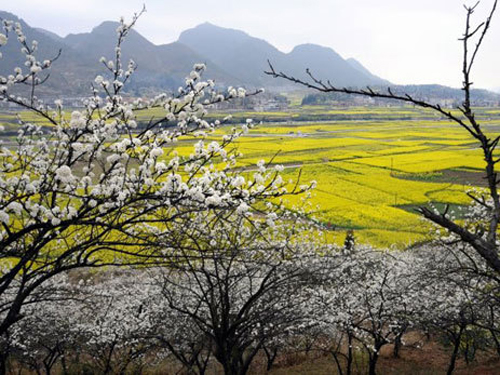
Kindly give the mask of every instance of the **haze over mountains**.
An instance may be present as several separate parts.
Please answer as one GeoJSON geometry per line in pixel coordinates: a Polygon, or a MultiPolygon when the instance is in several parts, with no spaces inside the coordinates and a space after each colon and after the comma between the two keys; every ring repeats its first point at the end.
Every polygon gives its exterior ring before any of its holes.
{"type": "MultiPolygon", "coordinates": [[[[279,69],[299,77],[305,77],[305,68],[309,68],[319,77],[330,80],[340,86],[358,86],[388,84],[388,82],[372,74],[359,62],[353,59],[345,60],[332,49],[313,44],[305,44],[297,46],[289,53],[283,53],[266,41],[251,36],[242,31],[219,27],[206,22],[194,28],[182,32],[177,42],[156,46],[133,29],[122,47],[124,62],[132,58],[139,67],[129,86],[129,90],[138,94],[145,91],[173,89],[182,84],[189,73],[193,64],[203,62],[207,64],[206,78],[215,79],[220,86],[241,85],[251,88],[265,87],[272,90],[283,90],[297,88],[284,81],[274,79],[264,74],[268,58],[279,69]]],[[[90,33],[70,34],[63,38],[48,30],[32,27],[13,14],[0,11],[0,17],[21,22],[28,40],[38,40],[40,60],[54,56],[60,48],[63,54],[53,65],[51,78],[47,85],[48,89],[73,95],[88,94],[89,84],[97,74],[106,73],[99,61],[101,56],[111,58],[115,47],[117,22],[106,21],[95,27],[90,33]]],[[[0,62],[0,74],[11,74],[16,65],[22,67],[24,62],[18,43],[10,41],[2,50],[4,57],[0,62]]]]}

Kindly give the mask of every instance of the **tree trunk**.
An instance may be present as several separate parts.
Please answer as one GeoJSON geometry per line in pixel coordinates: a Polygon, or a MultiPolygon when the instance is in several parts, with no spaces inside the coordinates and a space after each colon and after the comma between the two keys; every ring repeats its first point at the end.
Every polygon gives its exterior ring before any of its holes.
{"type": "Polygon", "coordinates": [[[66,357],[64,353],[61,358],[62,371],[63,375],[68,375],[68,371],[66,361],[66,357]]]}
{"type": "Polygon", "coordinates": [[[497,354],[500,358],[500,341],[498,339],[494,330],[489,330],[491,334],[493,339],[494,339],[497,354]]]}
{"type": "Polygon", "coordinates": [[[0,353],[0,375],[6,375],[7,373],[7,367],[8,351],[6,350],[2,350],[0,353]]]}
{"type": "Polygon", "coordinates": [[[386,343],[385,341],[381,340],[380,341],[376,340],[374,344],[374,348],[373,353],[369,353],[369,375],[376,375],[376,368],[377,362],[379,358],[379,354],[381,349],[386,343]]]}
{"type": "Polygon", "coordinates": [[[62,355],[62,351],[60,350],[59,345],[56,345],[56,347],[51,349],[47,348],[49,352],[45,358],[44,357],[43,363],[46,375],[51,375],[52,371],[52,369],[56,363],[60,355],[62,355]]]}
{"type": "Polygon", "coordinates": [[[244,375],[244,373],[240,367],[237,363],[230,360],[228,363],[223,364],[224,371],[224,375],[244,375]]]}
{"type": "Polygon", "coordinates": [[[378,350],[373,353],[373,354],[369,356],[369,375],[376,375],[376,365],[379,357],[378,350]]]}
{"type": "Polygon", "coordinates": [[[104,366],[104,370],[103,374],[110,374],[112,371],[112,364],[111,366],[112,358],[113,354],[116,344],[114,341],[109,349],[109,350],[108,354],[104,360],[105,361],[104,366]]]}
{"type": "Polygon", "coordinates": [[[402,333],[397,335],[394,342],[393,357],[396,358],[400,358],[400,350],[402,346],[402,335],[403,335],[402,333]]]}
{"type": "Polygon", "coordinates": [[[243,370],[242,359],[240,358],[234,353],[232,357],[229,353],[217,353],[216,358],[223,367],[224,375],[244,375],[245,371],[243,370]]]}
{"type": "Polygon", "coordinates": [[[196,355],[195,359],[196,367],[198,370],[198,374],[201,375],[205,375],[206,371],[210,358],[210,352],[208,352],[206,357],[201,359],[200,361],[200,357],[202,356],[202,351],[201,351],[196,355]]]}
{"type": "Polygon", "coordinates": [[[470,363],[470,359],[469,361],[470,355],[470,348],[471,350],[469,343],[467,342],[464,349],[463,354],[464,359],[466,363],[466,365],[469,365],[470,363]]]}
{"type": "Polygon", "coordinates": [[[353,354],[353,350],[352,346],[353,342],[353,336],[350,331],[349,333],[348,331],[348,347],[347,358],[346,375],[352,375],[353,354]]]}
{"type": "Polygon", "coordinates": [[[338,372],[339,375],[343,375],[342,367],[339,359],[337,354],[333,351],[331,353],[336,363],[338,372]]]}
{"type": "Polygon", "coordinates": [[[460,329],[458,335],[454,335],[454,347],[447,372],[447,375],[452,375],[454,371],[456,363],[456,358],[457,360],[461,340],[462,334],[465,327],[460,325],[460,329]]]}
{"type": "Polygon", "coordinates": [[[268,373],[271,369],[277,356],[278,350],[277,348],[267,349],[264,345],[263,350],[266,356],[266,370],[268,373]]]}

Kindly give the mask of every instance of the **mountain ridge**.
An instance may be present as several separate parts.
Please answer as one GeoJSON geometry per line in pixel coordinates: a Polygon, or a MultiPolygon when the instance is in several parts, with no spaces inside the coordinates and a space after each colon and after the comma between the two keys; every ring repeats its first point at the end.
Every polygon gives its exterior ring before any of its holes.
{"type": "MultiPolygon", "coordinates": [[[[285,71],[301,77],[310,63],[313,70],[320,75],[345,85],[353,86],[357,85],[378,84],[384,81],[352,67],[333,49],[313,44],[298,45],[289,53],[282,52],[266,40],[256,38],[241,30],[225,28],[206,22],[195,27],[183,31],[176,42],[156,45],[136,31],[132,29],[123,44],[122,49],[124,64],[131,58],[137,63],[139,68],[127,87],[135,95],[140,95],[145,91],[162,91],[175,88],[181,85],[195,63],[201,62],[206,63],[209,69],[206,76],[214,79],[221,86],[244,86],[248,88],[265,88],[277,91],[295,89],[290,83],[274,79],[264,74],[268,59],[285,71]]],[[[44,88],[53,91],[63,89],[67,95],[85,94],[96,75],[106,73],[99,61],[100,57],[113,58],[118,22],[105,21],[97,25],[89,32],[71,33],[63,38],[49,30],[32,27],[14,14],[0,12],[2,18],[21,22],[28,38],[38,40],[40,44],[40,52],[50,51],[52,55],[61,48],[63,52],[59,60],[54,65],[54,71],[59,70],[58,78],[62,79],[62,84],[56,84],[54,79],[49,80],[44,88]]],[[[14,60],[3,60],[0,74],[5,75],[10,74],[16,66],[22,66],[21,56],[20,52],[14,60]]],[[[8,43],[9,47],[6,52],[13,53],[12,48],[17,43],[8,43]]],[[[43,59],[51,56],[39,55],[43,59]]]]}
{"type": "Polygon", "coordinates": [[[311,43],[298,45],[288,53],[284,53],[265,40],[253,37],[246,33],[239,30],[225,28],[208,23],[204,23],[193,28],[183,31],[180,35],[178,41],[207,56],[219,66],[235,72],[244,80],[265,85],[273,85],[276,81],[262,73],[268,68],[266,61],[270,61],[282,70],[299,77],[305,78],[305,72],[308,67],[326,79],[335,80],[339,85],[356,86],[363,86],[373,84],[380,84],[388,82],[377,77],[355,69],[340,56],[337,52],[330,48],[311,43]]]}
{"type": "MultiPolygon", "coordinates": [[[[372,73],[360,62],[353,58],[345,59],[332,48],[310,43],[297,45],[288,53],[283,52],[264,39],[256,38],[241,30],[226,28],[206,22],[181,32],[177,41],[165,44],[154,44],[135,30],[131,30],[122,47],[124,66],[130,58],[136,61],[139,68],[125,87],[131,96],[141,96],[147,93],[174,90],[183,84],[193,65],[200,62],[208,66],[207,78],[214,79],[219,87],[244,86],[251,89],[263,87],[272,92],[297,91],[301,88],[285,80],[278,80],[264,74],[268,67],[267,60],[271,61],[276,69],[305,80],[308,67],[315,77],[341,87],[363,87],[367,86],[386,87],[392,83],[372,73]]],[[[71,33],[63,38],[49,30],[33,27],[14,14],[0,11],[0,18],[21,22],[29,40],[36,39],[39,43],[39,56],[41,60],[55,56],[62,49],[61,57],[53,65],[51,77],[41,89],[44,94],[75,96],[87,96],[95,76],[109,74],[99,61],[100,57],[113,58],[115,49],[117,22],[105,21],[94,27],[91,31],[82,33],[71,33]]],[[[13,39],[1,48],[4,56],[0,62],[0,75],[11,75],[15,67],[25,65],[18,43],[13,39]]],[[[411,90],[433,90],[422,86],[418,89],[411,90]]]]}

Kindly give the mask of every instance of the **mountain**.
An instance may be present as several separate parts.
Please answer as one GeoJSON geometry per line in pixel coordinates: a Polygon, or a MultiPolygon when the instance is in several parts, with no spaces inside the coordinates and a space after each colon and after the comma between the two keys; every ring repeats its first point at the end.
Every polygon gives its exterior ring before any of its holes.
{"type": "Polygon", "coordinates": [[[333,85],[340,86],[355,86],[378,85],[383,83],[383,80],[373,75],[367,71],[366,72],[356,69],[332,49],[313,44],[305,44],[295,47],[287,57],[288,65],[289,63],[288,71],[292,74],[301,78],[307,78],[305,71],[308,67],[313,75],[317,78],[325,81],[329,80],[333,85]]]}
{"type": "MultiPolygon", "coordinates": [[[[23,30],[29,41],[35,40],[39,41],[39,50],[36,55],[42,60],[56,56],[61,49],[61,55],[54,63],[50,71],[51,77],[38,91],[40,95],[51,96],[59,95],[62,91],[66,96],[85,96],[90,94],[90,85],[98,74],[105,76],[109,73],[98,60],[103,56],[113,58],[116,41],[116,30],[120,23],[107,21],[99,25],[89,33],[70,34],[63,39],[56,34],[44,29],[31,27],[21,19],[10,13],[0,11],[0,18],[11,20],[21,23],[23,30]]],[[[127,85],[127,89],[134,94],[141,95],[143,91],[153,90],[157,92],[176,88],[181,85],[195,63],[204,62],[210,67],[208,76],[216,80],[221,85],[241,85],[241,81],[223,71],[205,57],[197,53],[186,46],[177,42],[156,46],[134,30],[130,31],[122,46],[124,66],[132,58],[139,67],[127,85]]],[[[20,51],[21,45],[12,38],[2,49],[3,57],[0,63],[0,75],[6,76],[13,73],[15,67],[24,67],[25,57],[20,51]]]]}
{"type": "Polygon", "coordinates": [[[49,37],[53,40],[57,42],[63,43],[64,42],[64,38],[55,33],[42,28],[33,28],[38,32],[44,34],[49,37]]]}
{"type": "Polygon", "coordinates": [[[208,23],[204,23],[192,29],[187,30],[181,33],[178,41],[205,56],[214,62],[232,75],[238,77],[247,85],[260,87],[269,84],[274,80],[264,74],[267,67],[267,59],[274,61],[280,60],[282,53],[269,43],[263,40],[251,37],[247,34],[238,30],[222,28],[208,23]]]}
{"type": "MultiPolygon", "coordinates": [[[[360,64],[355,65],[349,60],[345,60],[332,49],[312,44],[306,44],[295,47],[290,53],[283,53],[266,41],[253,37],[242,31],[218,27],[207,22],[181,33],[177,42],[161,45],[155,45],[132,29],[122,45],[122,57],[125,66],[130,58],[137,62],[138,68],[126,88],[134,95],[141,95],[145,91],[161,91],[174,89],[181,85],[195,63],[202,62],[208,66],[207,78],[215,79],[219,86],[245,86],[249,88],[265,87],[277,91],[298,88],[288,82],[274,79],[264,74],[268,68],[267,61],[270,60],[276,68],[298,77],[305,78],[305,68],[310,68],[318,78],[328,80],[340,86],[358,86],[382,84],[387,82],[372,74],[360,64]]],[[[68,96],[88,95],[91,81],[99,74],[104,75],[109,74],[99,61],[102,56],[112,60],[115,50],[117,22],[106,21],[86,33],[70,34],[63,38],[48,30],[32,27],[16,16],[6,12],[0,12],[0,18],[21,22],[28,40],[37,40],[40,45],[38,55],[41,60],[54,56],[61,50],[61,55],[51,70],[51,77],[42,88],[42,93],[49,94],[63,93],[68,96]]],[[[2,48],[4,56],[0,65],[0,75],[11,74],[16,66],[24,67],[24,57],[17,42],[13,39],[2,48]]]]}
{"type": "MultiPolygon", "coordinates": [[[[30,27],[26,22],[11,13],[0,11],[0,19],[12,20],[20,23],[26,36],[29,41],[35,40],[39,42],[37,54],[42,59],[53,58],[62,50],[61,56],[55,61],[51,70],[51,76],[48,84],[42,88],[42,92],[48,93],[57,92],[62,92],[72,94],[79,91],[78,86],[84,83],[80,80],[86,78],[88,69],[83,62],[85,59],[73,50],[65,45],[62,41],[54,39],[51,35],[44,31],[30,27]],[[80,74],[72,74],[77,70],[80,74]]],[[[13,73],[15,67],[19,67],[25,69],[25,56],[20,52],[21,46],[12,36],[8,43],[2,47],[2,52],[3,56],[0,62],[0,75],[8,75],[13,73]]]]}
{"type": "MultiPolygon", "coordinates": [[[[415,99],[447,107],[451,107],[455,108],[463,102],[463,90],[435,84],[423,84],[421,85],[391,85],[391,90],[394,94],[402,96],[409,95],[415,99]]],[[[327,94],[314,92],[305,96],[301,103],[305,105],[324,105],[341,104],[348,105],[352,103],[353,99],[352,95],[340,92],[328,93],[327,94]]],[[[500,94],[490,91],[482,89],[471,89],[471,99],[473,106],[497,106],[500,101],[500,94]]],[[[357,103],[370,104],[376,103],[380,105],[391,105],[395,101],[385,98],[362,98],[358,97],[357,103]]],[[[387,86],[370,86],[374,91],[383,92],[387,92],[387,86]]]]}
{"type": "Polygon", "coordinates": [[[381,81],[382,84],[390,84],[390,82],[379,77],[373,74],[357,60],[353,58],[349,58],[345,60],[354,68],[359,71],[372,78],[372,79],[381,81]]]}
{"type": "Polygon", "coordinates": [[[182,32],[178,41],[184,44],[206,56],[231,74],[238,77],[248,85],[254,86],[279,85],[285,84],[265,75],[264,71],[268,69],[268,59],[278,69],[298,77],[305,78],[305,71],[308,67],[319,78],[332,81],[341,86],[354,86],[380,84],[388,82],[373,75],[365,69],[365,72],[355,68],[332,49],[312,44],[306,44],[297,46],[288,54],[282,52],[264,40],[252,37],[242,31],[218,27],[207,22],[194,28],[182,32]]]}
{"type": "MultiPolygon", "coordinates": [[[[131,59],[139,66],[130,85],[137,90],[144,88],[160,90],[167,88],[175,88],[181,85],[195,63],[204,62],[210,67],[210,77],[214,78],[221,84],[227,84],[231,78],[215,64],[210,61],[205,57],[186,46],[177,42],[157,46],[149,41],[133,29],[129,33],[122,46],[122,57],[125,64],[131,59]]],[[[78,52],[85,53],[90,60],[96,62],[103,56],[109,59],[113,57],[116,41],[116,30],[120,24],[116,22],[106,21],[93,29],[90,33],[70,34],[64,39],[65,43],[78,52]]],[[[98,63],[93,63],[97,68],[101,68],[98,63]]]]}

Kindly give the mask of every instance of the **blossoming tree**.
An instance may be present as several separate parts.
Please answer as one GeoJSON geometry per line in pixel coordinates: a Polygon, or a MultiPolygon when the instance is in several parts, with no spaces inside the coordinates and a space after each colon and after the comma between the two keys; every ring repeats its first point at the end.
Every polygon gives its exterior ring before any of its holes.
{"type": "MultiPolygon", "coordinates": [[[[234,168],[237,154],[228,147],[252,126],[251,121],[231,130],[218,141],[207,141],[208,136],[221,122],[210,123],[204,119],[210,105],[246,95],[245,90],[230,88],[225,92],[219,92],[211,80],[204,81],[201,77],[206,67],[202,64],[196,64],[185,83],[175,94],[162,94],[148,100],[128,101],[120,94],[137,67],[133,60],[124,65],[121,56],[121,44],[138,18],[138,13],[128,25],[122,20],[117,30],[117,42],[113,59],[101,58],[105,72],[91,84],[91,95],[84,103],[84,108],[65,113],[63,99],[47,105],[37,95],[37,87],[49,79],[49,70],[54,59],[39,60],[37,43],[26,38],[19,23],[3,20],[0,44],[18,43],[26,59],[25,66],[16,68],[12,74],[0,77],[0,100],[15,105],[37,116],[35,123],[21,120],[15,141],[2,144],[0,155],[0,336],[6,335],[11,327],[23,317],[23,306],[35,302],[35,291],[56,275],[76,268],[118,265],[156,264],[171,261],[168,251],[176,244],[164,242],[170,230],[169,223],[187,223],[200,212],[217,210],[259,210],[266,215],[267,207],[259,203],[290,193],[276,170],[268,170],[265,164],[259,165],[261,172],[248,176],[234,168]],[[198,139],[191,154],[182,157],[175,150],[175,145],[181,138],[198,139]],[[145,123],[138,123],[136,114],[154,107],[161,110],[162,115],[145,123]]],[[[293,194],[308,189],[296,187],[293,194]]]]}
{"type": "MultiPolygon", "coordinates": [[[[281,347],[285,349],[287,338],[295,332],[304,333],[312,314],[308,307],[309,296],[305,287],[313,276],[323,267],[323,256],[328,250],[319,239],[318,230],[308,222],[304,223],[301,215],[284,211],[275,211],[265,219],[256,217],[250,222],[246,221],[250,212],[239,209],[235,212],[215,215],[211,212],[200,215],[181,231],[172,229],[168,234],[176,236],[178,261],[174,267],[165,268],[159,280],[167,316],[174,314],[185,319],[184,328],[198,332],[199,364],[211,354],[222,366],[225,375],[246,375],[255,356],[264,349],[266,344],[280,342],[281,347]]],[[[176,347],[162,331],[171,332],[166,319],[160,319],[161,324],[155,330],[169,349],[174,352],[176,347]]],[[[176,357],[182,351],[177,349],[176,357]]]]}

